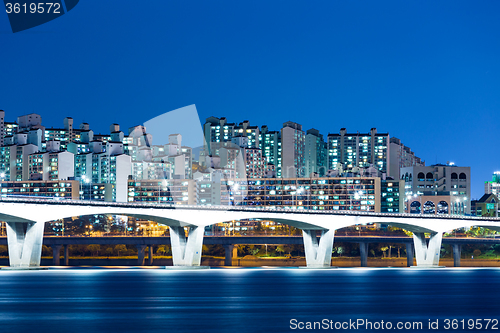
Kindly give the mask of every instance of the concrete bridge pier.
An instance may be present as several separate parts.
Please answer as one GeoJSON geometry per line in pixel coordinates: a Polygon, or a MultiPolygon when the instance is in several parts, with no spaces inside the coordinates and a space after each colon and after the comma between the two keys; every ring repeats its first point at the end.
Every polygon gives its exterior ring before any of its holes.
{"type": "Polygon", "coordinates": [[[460,267],[461,265],[460,260],[461,262],[461,245],[459,244],[453,244],[453,253],[454,263],[454,267],[460,267]]]}
{"type": "Polygon", "coordinates": [[[413,266],[414,257],[413,244],[411,243],[406,243],[406,251],[407,263],[407,267],[409,267],[413,266]]]}
{"type": "Polygon", "coordinates": [[[414,241],[416,258],[418,268],[419,267],[438,267],[439,263],[441,246],[442,240],[442,232],[434,232],[430,234],[428,246],[426,241],[425,234],[421,232],[416,232],[418,233],[413,233],[413,237],[414,241]]]}
{"type": "Polygon", "coordinates": [[[361,267],[367,267],[368,251],[369,243],[359,243],[360,249],[360,255],[361,263],[361,267]]]}
{"type": "Polygon", "coordinates": [[[55,266],[60,266],[60,251],[62,247],[62,245],[52,245],[53,255],[52,265],[55,266]]]}
{"type": "Polygon", "coordinates": [[[65,245],[64,246],[64,264],[65,266],[69,266],[69,245],[67,244],[65,245]]]}
{"type": "Polygon", "coordinates": [[[138,255],[138,260],[137,265],[140,266],[144,266],[145,260],[145,253],[146,245],[137,245],[138,255]]]}
{"type": "Polygon", "coordinates": [[[307,268],[324,268],[331,267],[331,261],[334,238],[335,229],[326,229],[322,230],[318,241],[317,230],[303,230],[303,235],[304,247],[306,258],[307,268]]]}
{"type": "Polygon", "coordinates": [[[229,244],[231,245],[224,245],[225,253],[225,257],[224,266],[232,266],[232,260],[237,257],[237,246],[233,244],[229,244]]]}
{"type": "Polygon", "coordinates": [[[6,224],[8,245],[10,267],[22,269],[39,268],[40,264],[43,240],[44,222],[7,222],[6,224]]]}
{"type": "Polygon", "coordinates": [[[170,226],[170,238],[172,251],[173,265],[176,266],[200,266],[201,262],[204,228],[203,226],[193,226],[189,227],[188,237],[186,238],[184,227],[174,227],[170,226]]]}
{"type": "Polygon", "coordinates": [[[152,266],[153,262],[153,245],[149,245],[148,248],[148,265],[151,266],[152,266]]]}

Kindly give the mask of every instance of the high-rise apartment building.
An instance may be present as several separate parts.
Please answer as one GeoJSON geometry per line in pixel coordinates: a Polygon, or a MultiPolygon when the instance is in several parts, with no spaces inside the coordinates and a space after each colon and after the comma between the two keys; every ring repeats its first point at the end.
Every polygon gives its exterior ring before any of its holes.
{"type": "Polygon", "coordinates": [[[257,126],[250,126],[249,120],[245,120],[245,121],[234,127],[234,131],[233,136],[243,136],[248,138],[247,145],[248,146],[244,148],[259,148],[260,146],[259,142],[260,138],[260,134],[259,127],[257,126]]]}
{"type": "Polygon", "coordinates": [[[5,118],[5,112],[2,110],[0,110],[0,146],[2,146],[4,145],[5,127],[5,121],[4,116],[5,118]]]}
{"type": "Polygon", "coordinates": [[[34,145],[30,144],[21,144],[19,145],[13,145],[9,147],[11,148],[10,155],[10,180],[17,181],[25,181],[29,180],[29,156],[34,153],[38,151],[38,147],[34,145]]]}
{"type": "Polygon", "coordinates": [[[233,123],[228,123],[225,117],[220,118],[214,117],[208,117],[204,126],[204,135],[207,146],[208,155],[218,155],[218,149],[224,146],[224,143],[231,142],[232,138],[234,134],[236,125],[233,123]]]}
{"type": "Polygon", "coordinates": [[[246,149],[243,149],[244,153],[243,155],[246,167],[246,178],[264,178],[266,169],[265,166],[267,164],[263,158],[261,149],[255,148],[250,148],[246,149]]]}
{"type": "Polygon", "coordinates": [[[402,144],[400,139],[393,137],[390,138],[389,151],[389,163],[388,167],[387,174],[395,179],[400,179],[400,169],[404,167],[419,166],[425,166],[425,162],[415,155],[413,151],[408,147],[402,144]]]}
{"type": "Polygon", "coordinates": [[[74,164],[74,154],[67,151],[53,151],[41,153],[40,152],[29,155],[29,176],[30,180],[67,180],[74,177],[74,173],[75,169],[74,164]]]}
{"type": "Polygon", "coordinates": [[[327,152],[327,147],[322,135],[315,129],[311,129],[307,131],[305,139],[305,176],[307,177],[312,174],[316,174],[321,177],[327,174],[327,170],[327,158],[326,160],[327,152]]]}
{"type": "Polygon", "coordinates": [[[44,130],[44,127],[40,124],[42,124],[42,117],[37,114],[34,113],[26,115],[20,116],[17,119],[17,123],[19,127],[17,132],[27,131],[34,128],[39,128],[43,130],[44,130]]]}
{"type": "Polygon", "coordinates": [[[282,162],[282,152],[281,131],[269,131],[267,126],[262,126],[260,134],[260,138],[259,142],[263,157],[267,162],[275,166],[276,177],[281,178],[282,162]]]}
{"type": "Polygon", "coordinates": [[[281,174],[283,178],[305,177],[305,167],[304,163],[305,153],[305,134],[302,130],[302,125],[290,121],[284,123],[281,130],[282,154],[282,167],[281,174]]]}
{"type": "Polygon", "coordinates": [[[342,128],[339,134],[328,134],[327,140],[328,142],[328,169],[335,170],[339,169],[341,164],[343,169],[351,169],[355,167],[364,168],[374,165],[377,169],[383,173],[387,173],[389,157],[389,133],[377,133],[377,128],[372,128],[369,133],[348,133],[345,128],[342,128]]]}
{"type": "Polygon", "coordinates": [[[18,130],[19,126],[18,125],[16,122],[4,122],[4,137],[16,135],[14,134],[18,133],[18,130]]]}

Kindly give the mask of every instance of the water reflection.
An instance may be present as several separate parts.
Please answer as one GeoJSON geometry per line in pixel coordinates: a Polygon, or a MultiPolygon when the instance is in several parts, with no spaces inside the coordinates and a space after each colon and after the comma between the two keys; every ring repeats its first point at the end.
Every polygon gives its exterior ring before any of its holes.
{"type": "Polygon", "coordinates": [[[430,270],[392,269],[346,269],[324,270],[286,269],[220,269],[189,271],[145,270],[68,269],[30,272],[0,271],[0,324],[3,332],[75,332],[259,332],[264,331],[291,332],[289,321],[293,318],[304,321],[320,321],[324,319],[342,321],[360,318],[372,320],[399,321],[453,318],[461,319],[476,318],[495,318],[500,310],[497,300],[497,287],[500,271],[495,269],[452,269],[430,270]]]}

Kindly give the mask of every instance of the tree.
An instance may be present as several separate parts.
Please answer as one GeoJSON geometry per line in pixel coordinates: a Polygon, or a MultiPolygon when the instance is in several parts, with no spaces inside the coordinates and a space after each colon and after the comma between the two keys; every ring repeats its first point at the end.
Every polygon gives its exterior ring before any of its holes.
{"type": "Polygon", "coordinates": [[[0,245],[0,255],[7,255],[8,253],[8,247],[4,245],[0,245]]]}
{"type": "Polygon", "coordinates": [[[126,246],[123,244],[120,244],[116,245],[114,249],[118,256],[120,256],[120,253],[125,253],[127,250],[126,246]]]}
{"type": "Polygon", "coordinates": [[[284,251],[285,253],[285,251],[282,245],[279,245],[278,247],[277,245],[276,252],[279,252],[281,257],[284,251]]]}
{"type": "Polygon", "coordinates": [[[159,245],[156,251],[157,256],[158,255],[165,255],[166,251],[166,249],[165,245],[159,245]]]}
{"type": "Polygon", "coordinates": [[[249,246],[249,252],[251,255],[255,255],[259,252],[259,248],[253,245],[249,246]]]}
{"type": "Polygon", "coordinates": [[[344,248],[341,246],[337,247],[336,248],[335,246],[334,251],[339,254],[340,258],[344,252],[344,248]]]}
{"type": "Polygon", "coordinates": [[[47,245],[42,245],[42,255],[44,256],[48,256],[50,255],[52,251],[51,251],[50,247],[46,246],[47,245]]]}
{"type": "Polygon", "coordinates": [[[113,256],[114,252],[112,247],[108,247],[107,249],[106,247],[105,254],[108,257],[113,256]]]}
{"type": "Polygon", "coordinates": [[[88,244],[88,249],[92,254],[93,255],[98,255],[98,254],[100,250],[100,245],[96,244],[90,244],[89,246],[88,244]]]}
{"type": "Polygon", "coordinates": [[[390,248],[387,246],[383,246],[385,247],[381,247],[380,249],[383,253],[383,258],[387,257],[386,256],[386,251],[390,248]]]}

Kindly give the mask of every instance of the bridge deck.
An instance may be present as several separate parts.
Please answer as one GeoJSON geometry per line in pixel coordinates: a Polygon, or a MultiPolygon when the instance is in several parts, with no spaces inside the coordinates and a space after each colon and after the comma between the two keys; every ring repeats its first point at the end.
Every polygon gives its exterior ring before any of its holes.
{"type": "Polygon", "coordinates": [[[33,197],[29,199],[22,198],[0,197],[0,202],[31,204],[37,204],[63,206],[73,205],[74,206],[84,206],[132,208],[143,208],[163,210],[167,209],[220,211],[242,212],[277,213],[290,213],[302,215],[324,215],[351,216],[370,216],[377,217],[412,218],[459,220],[484,221],[500,222],[500,217],[490,217],[486,218],[474,216],[421,214],[368,212],[360,211],[348,211],[295,209],[256,207],[226,206],[208,206],[186,205],[180,205],[160,203],[152,203],[134,202],[130,203],[72,200],[58,198],[49,199],[45,198],[37,199],[33,197]]]}
{"type": "MultiPolygon", "coordinates": [[[[170,245],[170,237],[166,236],[162,237],[137,237],[133,236],[101,237],[78,237],[70,236],[68,237],[44,237],[43,244],[47,246],[58,245],[87,245],[91,244],[110,245],[122,244],[129,245],[170,245]]],[[[279,245],[283,244],[292,245],[303,245],[303,236],[204,236],[203,244],[208,245],[279,245]]],[[[337,244],[342,242],[351,243],[395,243],[404,244],[413,243],[413,238],[409,237],[395,237],[381,236],[377,237],[341,236],[335,236],[334,240],[337,244]]],[[[464,238],[446,237],[441,240],[445,244],[500,244],[500,238],[464,238]]],[[[0,237],[0,245],[7,245],[7,237],[0,237]]]]}

